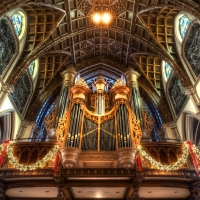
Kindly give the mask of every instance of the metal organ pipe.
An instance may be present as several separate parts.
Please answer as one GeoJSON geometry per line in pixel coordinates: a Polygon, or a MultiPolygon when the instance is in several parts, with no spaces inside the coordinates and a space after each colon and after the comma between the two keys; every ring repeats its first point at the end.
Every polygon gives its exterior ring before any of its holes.
{"type": "Polygon", "coordinates": [[[85,82],[84,79],[80,78],[81,79],[78,79],[76,83],[70,90],[70,96],[72,101],[70,107],[71,107],[69,124],[68,129],[68,135],[66,143],[66,146],[69,147],[81,148],[81,145],[79,145],[81,135],[82,125],[83,112],[84,106],[83,104],[85,104],[87,98],[87,94],[91,92],[88,86],[85,82]]]}
{"type": "MultiPolygon", "coordinates": [[[[62,117],[64,114],[69,105],[68,89],[68,87],[65,87],[63,90],[63,91],[60,98],[59,107],[57,113],[57,119],[63,118],[62,117]]],[[[56,121],[56,127],[58,122],[59,121],[56,121]]]]}
{"type": "Polygon", "coordinates": [[[117,142],[119,142],[118,147],[120,148],[125,147],[129,147],[131,146],[130,137],[129,119],[128,116],[128,110],[127,110],[125,105],[123,104],[121,104],[118,109],[117,113],[118,129],[120,133],[119,141],[117,142]]]}
{"type": "Polygon", "coordinates": [[[101,114],[99,115],[104,114],[104,98],[102,94],[97,94],[96,109],[97,107],[96,112],[96,114],[101,114]]]}

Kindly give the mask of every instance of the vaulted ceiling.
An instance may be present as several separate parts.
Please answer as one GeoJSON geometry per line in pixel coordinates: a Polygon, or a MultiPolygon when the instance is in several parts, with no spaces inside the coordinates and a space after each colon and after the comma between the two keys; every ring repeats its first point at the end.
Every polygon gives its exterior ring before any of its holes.
{"type": "Polygon", "coordinates": [[[169,63],[182,82],[185,87],[191,86],[188,76],[181,63],[175,44],[175,38],[174,21],[176,16],[181,10],[190,13],[200,20],[200,5],[190,0],[64,0],[37,0],[33,1],[25,0],[0,0],[0,17],[15,8],[20,7],[26,12],[28,25],[27,30],[26,44],[20,58],[8,80],[8,84],[14,84],[17,79],[20,75],[34,59],[39,58],[40,62],[38,78],[35,91],[26,117],[29,120],[34,120],[41,106],[47,97],[51,95],[53,100],[58,96],[62,80],[60,73],[67,68],[68,64],[73,64],[78,72],[87,80],[91,80],[101,73],[111,82],[119,78],[121,73],[130,65],[142,75],[139,79],[139,84],[142,97],[154,102],[157,106],[160,112],[164,122],[172,120],[169,106],[166,100],[165,94],[162,82],[161,64],[163,59],[169,63]],[[104,11],[112,13],[112,20],[110,26],[96,26],[93,22],[91,18],[94,12],[102,12],[104,11]]]}

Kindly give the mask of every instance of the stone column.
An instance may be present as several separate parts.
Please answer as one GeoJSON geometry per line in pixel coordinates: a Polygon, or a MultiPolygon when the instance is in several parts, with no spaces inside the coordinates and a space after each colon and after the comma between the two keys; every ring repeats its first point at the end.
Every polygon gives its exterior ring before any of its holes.
{"type": "Polygon", "coordinates": [[[61,73],[61,74],[63,78],[63,83],[60,95],[59,103],[57,111],[56,118],[55,127],[57,127],[59,119],[61,119],[63,116],[66,110],[68,109],[70,101],[69,96],[69,89],[73,86],[75,78],[77,74],[77,73],[73,65],[70,65],[66,70],[61,73]]]}
{"type": "Polygon", "coordinates": [[[171,129],[173,135],[175,139],[177,139],[179,142],[181,139],[181,137],[178,131],[177,125],[176,122],[172,122],[168,123],[168,124],[171,129]]]}
{"type": "MultiPolygon", "coordinates": [[[[16,137],[16,139],[27,138],[31,137],[31,134],[34,129],[36,125],[36,123],[34,122],[29,121],[25,120],[23,120],[22,119],[21,126],[18,133],[16,137]],[[28,130],[28,127],[30,127],[30,130],[28,130]]],[[[23,142],[25,142],[29,140],[27,139],[28,140],[23,140],[23,142]]]]}
{"type": "Polygon", "coordinates": [[[140,76],[141,75],[132,68],[133,67],[128,67],[127,71],[125,72],[126,82],[127,80],[127,85],[131,90],[131,94],[130,105],[133,112],[135,113],[137,120],[140,120],[141,127],[143,127],[143,123],[142,110],[141,100],[139,92],[138,83],[138,79],[140,76]]]}

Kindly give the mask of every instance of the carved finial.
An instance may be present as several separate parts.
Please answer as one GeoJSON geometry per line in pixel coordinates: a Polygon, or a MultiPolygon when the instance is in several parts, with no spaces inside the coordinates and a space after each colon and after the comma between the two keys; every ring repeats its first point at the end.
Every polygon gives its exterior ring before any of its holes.
{"type": "Polygon", "coordinates": [[[85,87],[89,89],[90,89],[86,82],[83,78],[79,78],[75,84],[76,85],[84,86],[85,87]]]}
{"type": "Polygon", "coordinates": [[[112,89],[118,86],[125,86],[125,85],[124,81],[120,78],[119,79],[118,78],[114,84],[111,89],[112,89]]]}
{"type": "Polygon", "coordinates": [[[98,82],[104,82],[106,85],[106,82],[103,76],[100,74],[96,80],[95,83],[98,82]]]}
{"type": "Polygon", "coordinates": [[[107,85],[107,83],[102,75],[100,74],[94,83],[93,83],[96,87],[97,93],[104,93],[106,85],[107,85]]]}

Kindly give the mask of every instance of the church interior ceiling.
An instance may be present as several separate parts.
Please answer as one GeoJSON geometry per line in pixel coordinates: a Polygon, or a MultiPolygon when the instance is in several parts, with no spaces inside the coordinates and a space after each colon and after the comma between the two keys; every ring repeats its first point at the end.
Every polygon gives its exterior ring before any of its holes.
{"type": "MultiPolygon", "coordinates": [[[[174,23],[176,15],[181,11],[185,11],[199,19],[200,7],[195,1],[181,0],[84,0],[37,0],[33,1],[25,0],[12,0],[4,1],[0,0],[0,17],[15,8],[21,7],[25,12],[27,16],[27,25],[26,42],[20,57],[12,73],[9,77],[7,81],[11,85],[15,83],[33,60],[39,59],[39,66],[38,77],[34,93],[25,119],[34,121],[42,105],[49,96],[51,96],[52,102],[58,97],[62,82],[62,78],[60,73],[66,69],[68,65],[73,64],[75,68],[86,81],[90,85],[98,75],[103,74],[110,87],[117,79],[121,77],[121,73],[125,72],[128,66],[132,66],[137,71],[141,74],[138,81],[142,98],[148,102],[152,101],[157,107],[162,116],[163,122],[172,121],[169,105],[166,100],[166,96],[162,81],[162,60],[168,62],[184,87],[190,87],[191,83],[185,70],[181,62],[175,43],[175,36],[174,23]],[[111,24],[107,26],[94,24],[91,18],[94,12],[108,12],[112,15],[111,24]]],[[[16,48],[13,42],[12,48],[16,48]]]]}

